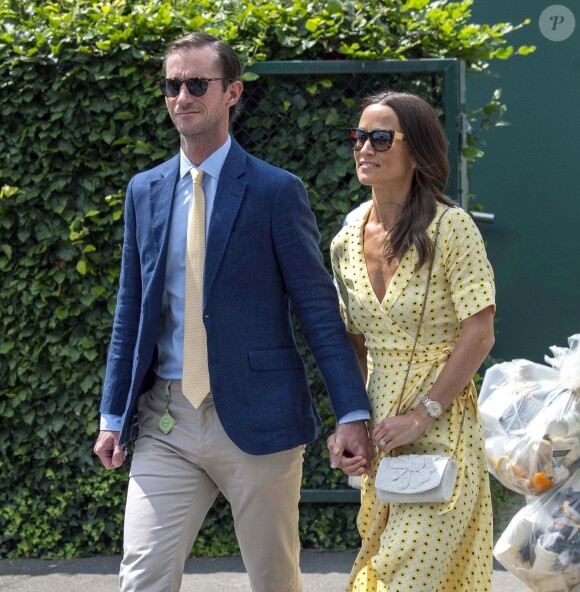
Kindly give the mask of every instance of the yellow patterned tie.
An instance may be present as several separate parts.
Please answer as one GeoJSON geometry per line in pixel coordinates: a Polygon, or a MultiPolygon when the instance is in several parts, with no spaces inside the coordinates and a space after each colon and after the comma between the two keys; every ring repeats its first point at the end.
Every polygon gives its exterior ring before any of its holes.
{"type": "Polygon", "coordinates": [[[204,171],[193,167],[190,171],[193,179],[194,200],[190,208],[188,220],[185,284],[185,305],[182,392],[195,408],[199,406],[210,391],[210,387],[207,352],[207,340],[205,328],[203,322],[203,278],[205,254],[205,196],[201,183],[204,171]]]}

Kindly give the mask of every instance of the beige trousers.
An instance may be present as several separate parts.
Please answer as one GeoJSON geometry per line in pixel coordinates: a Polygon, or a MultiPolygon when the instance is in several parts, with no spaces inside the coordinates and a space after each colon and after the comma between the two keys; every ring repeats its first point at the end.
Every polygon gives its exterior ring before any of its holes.
{"type": "Polygon", "coordinates": [[[180,589],[185,561],[189,554],[202,523],[220,490],[231,504],[236,534],[253,592],[298,592],[302,590],[299,562],[298,510],[304,446],[274,454],[256,456],[243,453],[227,436],[217,416],[211,395],[195,410],[181,392],[181,382],[158,378],[153,389],[139,397],[139,434],[132,461],[126,507],[124,533],[124,553],[120,573],[120,588],[122,592],[174,592],[180,589]],[[156,424],[169,402],[169,411],[177,423],[168,435],[162,433],[156,424]]]}

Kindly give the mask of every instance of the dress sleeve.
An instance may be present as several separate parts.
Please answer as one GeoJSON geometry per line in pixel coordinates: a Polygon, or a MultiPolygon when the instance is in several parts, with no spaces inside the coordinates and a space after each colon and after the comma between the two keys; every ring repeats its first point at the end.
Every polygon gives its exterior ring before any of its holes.
{"type": "Polygon", "coordinates": [[[442,248],[447,276],[451,289],[451,295],[454,305],[458,321],[460,322],[491,305],[495,313],[495,287],[493,271],[487,256],[482,236],[474,221],[469,214],[460,208],[454,208],[447,213],[442,222],[441,235],[442,248]]]}
{"type": "Polygon", "coordinates": [[[345,242],[344,229],[334,238],[331,244],[331,259],[334,282],[337,288],[340,313],[347,331],[352,334],[362,334],[356,327],[350,315],[349,308],[349,294],[346,286],[341,268],[341,262],[345,264],[344,252],[346,247],[345,242]]]}

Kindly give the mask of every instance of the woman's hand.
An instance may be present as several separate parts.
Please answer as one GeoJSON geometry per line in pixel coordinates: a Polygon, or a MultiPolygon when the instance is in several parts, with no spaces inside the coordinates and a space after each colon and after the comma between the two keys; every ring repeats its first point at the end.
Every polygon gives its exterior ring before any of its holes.
{"type": "MultiPolygon", "coordinates": [[[[363,456],[350,456],[347,452],[343,452],[337,466],[333,466],[333,468],[340,468],[347,476],[360,476],[364,474],[369,474],[374,476],[374,472],[369,469],[367,459],[363,456]]],[[[332,457],[339,446],[336,441],[336,433],[332,433],[327,440],[327,447],[332,457]]]]}
{"type": "Polygon", "coordinates": [[[413,443],[424,435],[433,420],[427,413],[421,413],[420,409],[422,405],[419,408],[402,415],[386,417],[376,425],[371,436],[373,441],[381,451],[388,454],[394,449],[404,445],[413,443]]]}

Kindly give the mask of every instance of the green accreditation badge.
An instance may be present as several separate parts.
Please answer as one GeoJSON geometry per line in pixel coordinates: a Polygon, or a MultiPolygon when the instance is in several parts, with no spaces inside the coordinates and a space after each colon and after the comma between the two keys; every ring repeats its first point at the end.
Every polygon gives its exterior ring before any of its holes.
{"type": "Polygon", "coordinates": [[[161,431],[166,435],[170,433],[175,424],[175,420],[171,415],[167,407],[158,422],[158,426],[161,431]]]}

